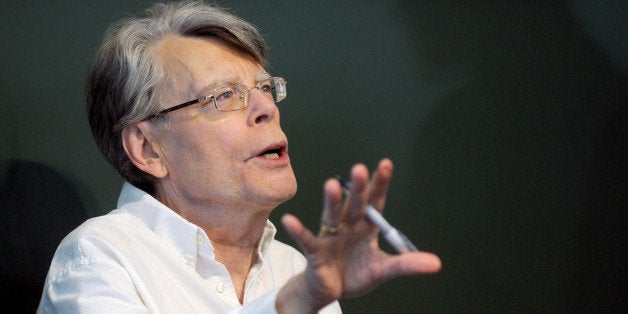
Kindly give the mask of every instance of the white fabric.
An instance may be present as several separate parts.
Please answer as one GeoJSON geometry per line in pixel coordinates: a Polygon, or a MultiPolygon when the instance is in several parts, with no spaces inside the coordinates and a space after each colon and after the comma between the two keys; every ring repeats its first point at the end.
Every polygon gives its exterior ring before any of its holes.
{"type": "MultiPolygon", "coordinates": [[[[125,182],[118,203],[118,208],[106,215],[90,219],[68,235],[60,244],[53,258],[37,313],[276,313],[275,298],[278,291],[292,276],[302,271],[306,265],[306,260],[297,250],[274,239],[276,229],[269,220],[259,244],[257,264],[253,265],[246,281],[243,305],[239,303],[230,277],[224,265],[216,261],[212,244],[203,230],[179,216],[173,211],[146,193],[125,182]]],[[[322,309],[321,313],[338,313],[342,312],[337,301],[322,309]]]]}

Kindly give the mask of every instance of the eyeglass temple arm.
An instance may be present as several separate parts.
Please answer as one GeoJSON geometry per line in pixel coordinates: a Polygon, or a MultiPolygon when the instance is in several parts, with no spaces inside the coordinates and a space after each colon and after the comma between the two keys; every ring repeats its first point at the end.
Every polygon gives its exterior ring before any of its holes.
{"type": "Polygon", "coordinates": [[[183,103],[163,110],[152,116],[146,120],[151,119],[156,117],[170,112],[176,110],[195,104],[199,102],[210,98],[214,96],[205,96],[200,98],[183,103]]]}

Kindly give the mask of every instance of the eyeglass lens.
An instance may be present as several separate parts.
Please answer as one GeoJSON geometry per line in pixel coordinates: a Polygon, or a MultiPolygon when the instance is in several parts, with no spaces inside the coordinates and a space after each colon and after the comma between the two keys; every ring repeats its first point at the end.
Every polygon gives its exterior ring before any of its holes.
{"type": "Polygon", "coordinates": [[[245,108],[248,104],[250,89],[257,89],[265,95],[269,99],[278,102],[286,98],[286,83],[283,78],[273,77],[258,83],[255,87],[249,88],[243,85],[237,84],[215,90],[213,94],[213,98],[216,108],[222,111],[230,111],[239,110],[245,108]]]}

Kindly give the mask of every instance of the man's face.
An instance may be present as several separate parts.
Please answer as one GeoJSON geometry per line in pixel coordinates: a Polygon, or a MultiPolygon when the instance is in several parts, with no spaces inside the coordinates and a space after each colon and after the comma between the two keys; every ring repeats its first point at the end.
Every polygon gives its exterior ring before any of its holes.
{"type": "MultiPolygon", "coordinates": [[[[159,147],[168,175],[157,183],[159,196],[167,205],[177,207],[192,205],[208,208],[259,209],[268,210],[291,198],[296,193],[296,181],[287,152],[287,138],[281,128],[279,111],[275,103],[256,89],[251,89],[247,108],[239,111],[218,112],[211,101],[202,106],[193,106],[168,113],[171,122],[169,128],[154,127],[154,139],[159,147]]],[[[234,50],[218,40],[202,38],[187,38],[172,36],[161,41],[154,51],[168,78],[167,95],[162,95],[162,109],[210,94],[217,86],[230,82],[242,84],[249,88],[268,75],[262,66],[249,56],[234,50]]]]}

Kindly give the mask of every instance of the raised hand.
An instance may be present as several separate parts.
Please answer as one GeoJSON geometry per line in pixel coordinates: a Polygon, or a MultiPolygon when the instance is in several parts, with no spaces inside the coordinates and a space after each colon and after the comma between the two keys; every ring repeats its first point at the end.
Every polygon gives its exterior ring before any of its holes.
{"type": "Polygon", "coordinates": [[[383,159],[379,164],[370,182],[368,169],[362,164],[355,165],[351,171],[351,193],[347,200],[343,202],[342,188],[336,179],[328,179],[324,186],[324,207],[319,235],[315,235],[309,230],[293,215],[285,215],[282,221],[285,228],[294,239],[303,249],[308,262],[306,270],[292,279],[279,294],[277,300],[278,311],[284,309],[288,312],[299,309],[314,312],[336,299],[361,295],[386,281],[400,276],[433,273],[439,271],[441,266],[440,260],[436,255],[425,252],[415,252],[398,255],[391,255],[381,250],[378,243],[378,229],[368,221],[365,215],[366,207],[369,203],[381,211],[384,207],[389,184],[392,177],[393,165],[389,159],[383,159]]]}

